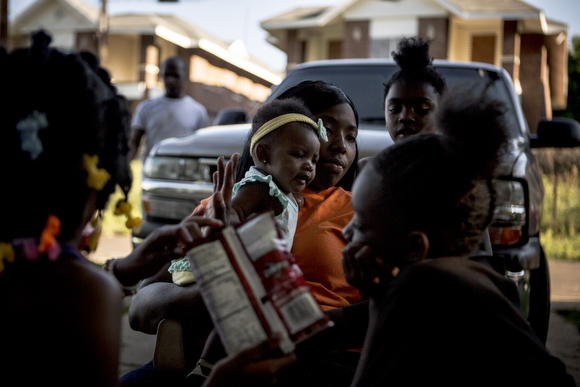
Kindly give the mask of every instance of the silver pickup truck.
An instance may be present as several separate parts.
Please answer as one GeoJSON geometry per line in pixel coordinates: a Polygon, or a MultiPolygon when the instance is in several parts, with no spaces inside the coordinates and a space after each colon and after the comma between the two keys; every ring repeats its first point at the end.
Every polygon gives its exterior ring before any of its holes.
{"type": "MultiPolygon", "coordinates": [[[[549,278],[546,258],[539,240],[539,222],[542,214],[544,192],[541,173],[530,148],[537,147],[572,147],[580,145],[580,124],[572,120],[541,121],[535,136],[531,136],[511,79],[505,70],[491,65],[476,63],[457,63],[435,60],[434,65],[444,76],[451,91],[457,84],[468,83],[481,91],[485,90],[508,105],[512,129],[510,135],[512,151],[503,164],[503,177],[496,182],[499,198],[493,223],[489,229],[495,265],[519,285],[523,309],[542,341],[546,339],[550,306],[549,299],[549,278]]],[[[186,138],[164,140],[153,148],[145,163],[143,170],[142,193],[145,224],[140,233],[134,234],[134,243],[145,237],[155,228],[164,224],[178,222],[191,213],[201,200],[210,196],[213,188],[211,180],[219,156],[229,157],[235,152],[241,153],[250,126],[244,113],[233,111],[220,115],[218,125],[199,130],[186,138]],[[242,123],[231,122],[221,125],[229,116],[242,123]]],[[[356,60],[334,60],[304,63],[292,70],[278,87],[274,89],[269,99],[273,99],[284,91],[304,80],[322,80],[338,86],[353,100],[359,115],[359,131],[358,144],[360,157],[372,156],[393,143],[385,127],[383,104],[383,85],[397,68],[391,60],[360,59],[356,60]]]]}

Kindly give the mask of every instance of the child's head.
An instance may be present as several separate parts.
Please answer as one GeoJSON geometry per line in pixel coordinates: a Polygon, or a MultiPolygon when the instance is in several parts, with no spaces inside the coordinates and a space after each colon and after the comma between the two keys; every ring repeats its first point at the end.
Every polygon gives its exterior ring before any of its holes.
{"type": "Polygon", "coordinates": [[[491,182],[499,159],[499,151],[506,142],[507,127],[503,116],[505,109],[504,105],[485,96],[476,96],[468,91],[458,91],[442,102],[437,122],[441,134],[429,134],[412,137],[384,150],[366,166],[355,183],[352,200],[355,216],[352,221],[345,229],[345,235],[350,242],[369,245],[377,254],[395,266],[401,267],[411,263],[413,254],[421,240],[422,236],[427,236],[427,257],[463,256],[470,253],[479,244],[483,232],[493,216],[495,191],[491,182]]]}
{"type": "Polygon", "coordinates": [[[50,37],[42,32],[33,36],[33,47],[0,54],[0,89],[4,95],[3,102],[0,106],[0,116],[3,121],[0,133],[0,165],[3,182],[3,205],[0,235],[1,240],[39,236],[50,214],[57,216],[62,222],[60,238],[65,241],[74,236],[92,214],[87,214],[87,202],[96,203],[96,209],[102,209],[117,184],[127,193],[131,186],[131,177],[127,156],[127,140],[130,114],[125,98],[117,94],[106,71],[99,67],[97,59],[91,54],[65,54],[49,47],[50,37]],[[105,185],[100,191],[87,186],[88,168],[84,163],[84,156],[99,156],[95,170],[105,169],[111,179],[100,181],[105,185]]]}
{"type": "Polygon", "coordinates": [[[392,53],[394,59],[400,69],[392,75],[384,86],[384,98],[386,126],[394,142],[418,133],[434,133],[436,112],[439,101],[446,87],[445,81],[441,74],[436,70],[429,55],[429,43],[418,38],[407,38],[400,41],[397,52],[392,53]]]}
{"type": "Polygon", "coordinates": [[[303,189],[313,180],[316,170],[316,163],[319,157],[320,143],[319,136],[324,136],[324,128],[314,122],[309,111],[302,102],[296,99],[287,99],[285,100],[272,100],[259,108],[252,121],[252,130],[249,137],[249,149],[255,166],[264,173],[272,176],[275,183],[286,193],[294,193],[299,192],[303,189]]]}

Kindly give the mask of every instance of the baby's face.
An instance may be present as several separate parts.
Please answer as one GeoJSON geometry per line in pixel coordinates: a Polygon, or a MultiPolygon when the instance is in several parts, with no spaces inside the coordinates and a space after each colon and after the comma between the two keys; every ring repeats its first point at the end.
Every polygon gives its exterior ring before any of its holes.
{"type": "Polygon", "coordinates": [[[267,174],[272,175],[275,182],[282,191],[286,193],[297,193],[301,191],[314,179],[316,170],[316,162],[318,161],[320,148],[320,141],[314,130],[303,123],[294,122],[288,124],[271,144],[269,151],[269,158],[267,163],[263,168],[267,174]]]}

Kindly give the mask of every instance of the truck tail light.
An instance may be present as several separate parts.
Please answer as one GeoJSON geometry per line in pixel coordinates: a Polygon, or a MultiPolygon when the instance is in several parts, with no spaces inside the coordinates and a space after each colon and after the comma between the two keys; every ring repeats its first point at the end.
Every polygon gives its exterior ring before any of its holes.
{"type": "Polygon", "coordinates": [[[497,193],[496,206],[491,224],[488,229],[492,245],[499,247],[509,247],[524,242],[527,237],[526,187],[523,181],[517,180],[507,180],[501,179],[494,181],[494,186],[497,193]]]}

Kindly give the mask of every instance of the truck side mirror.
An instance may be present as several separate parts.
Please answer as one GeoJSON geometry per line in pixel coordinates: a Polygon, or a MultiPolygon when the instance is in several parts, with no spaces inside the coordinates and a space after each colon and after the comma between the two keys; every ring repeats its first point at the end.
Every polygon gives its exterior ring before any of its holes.
{"type": "Polygon", "coordinates": [[[231,125],[236,124],[245,123],[247,119],[246,111],[242,108],[224,108],[219,111],[214,120],[212,125],[231,125]]]}
{"type": "Polygon", "coordinates": [[[535,148],[555,147],[564,148],[580,147],[580,124],[578,121],[568,118],[557,117],[550,120],[542,120],[538,125],[537,134],[530,137],[530,147],[535,148]]]}

